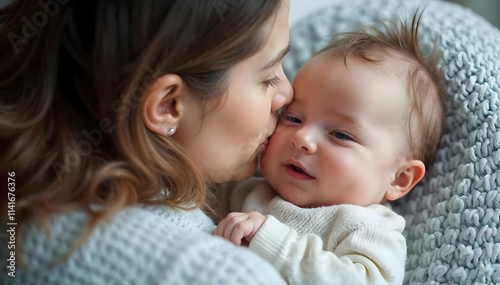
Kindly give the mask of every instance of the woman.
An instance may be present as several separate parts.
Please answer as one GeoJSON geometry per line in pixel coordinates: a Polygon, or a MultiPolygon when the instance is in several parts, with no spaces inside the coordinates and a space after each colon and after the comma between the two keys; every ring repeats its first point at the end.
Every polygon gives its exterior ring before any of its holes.
{"type": "Polygon", "coordinates": [[[288,0],[263,1],[180,1],[112,1],[16,1],[1,11],[0,42],[2,52],[0,70],[0,123],[2,141],[1,171],[10,177],[8,192],[15,195],[15,213],[7,215],[15,233],[15,249],[1,247],[15,260],[8,260],[8,274],[2,276],[3,283],[30,284],[110,284],[278,284],[283,281],[270,265],[255,255],[210,235],[216,225],[199,209],[204,206],[207,186],[214,183],[248,178],[255,171],[258,154],[265,151],[268,138],[274,130],[278,109],[291,101],[292,89],[281,68],[281,60],[288,50],[288,0]]]}

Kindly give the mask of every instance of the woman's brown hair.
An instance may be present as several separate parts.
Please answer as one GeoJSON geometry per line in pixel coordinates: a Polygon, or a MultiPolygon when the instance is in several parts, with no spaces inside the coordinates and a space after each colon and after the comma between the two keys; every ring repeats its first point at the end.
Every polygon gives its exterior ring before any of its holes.
{"type": "Polygon", "coordinates": [[[16,182],[16,222],[20,225],[34,217],[43,221],[52,213],[79,208],[85,209],[91,217],[82,238],[88,235],[99,220],[124,206],[139,203],[161,204],[172,207],[193,208],[202,205],[205,199],[207,183],[202,174],[184,151],[170,139],[155,134],[147,129],[143,123],[139,107],[142,96],[155,79],[167,73],[177,73],[197,97],[202,107],[205,103],[219,100],[226,89],[225,80],[231,67],[259,50],[267,39],[266,24],[273,20],[281,0],[227,0],[201,1],[189,0],[167,1],[163,0],[87,1],[54,0],[50,1],[15,1],[0,10],[0,151],[0,173],[15,172],[16,182]]]}

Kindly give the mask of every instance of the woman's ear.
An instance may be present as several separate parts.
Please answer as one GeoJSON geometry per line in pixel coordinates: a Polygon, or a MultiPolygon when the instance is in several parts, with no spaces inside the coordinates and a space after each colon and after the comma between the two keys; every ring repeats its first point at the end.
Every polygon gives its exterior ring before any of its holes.
{"type": "Polygon", "coordinates": [[[402,197],[408,193],[424,176],[425,172],[425,166],[423,162],[419,160],[410,160],[404,165],[396,175],[395,179],[392,182],[389,189],[386,192],[385,196],[388,200],[393,201],[398,199],[402,197]]]}
{"type": "Polygon", "coordinates": [[[155,81],[148,90],[144,97],[142,105],[142,111],[143,121],[149,130],[163,136],[170,136],[174,134],[178,127],[180,118],[183,116],[185,108],[184,103],[184,97],[187,96],[187,89],[181,77],[175,74],[166,74],[155,80],[155,81]]]}

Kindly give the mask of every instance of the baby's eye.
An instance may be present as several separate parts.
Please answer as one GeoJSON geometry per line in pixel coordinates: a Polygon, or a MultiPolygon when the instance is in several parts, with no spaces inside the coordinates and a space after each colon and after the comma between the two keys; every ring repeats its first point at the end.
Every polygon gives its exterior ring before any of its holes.
{"type": "Polygon", "coordinates": [[[329,134],[333,135],[336,138],[341,140],[345,140],[354,141],[354,138],[347,133],[340,131],[334,131],[329,134]]]}
{"type": "Polygon", "coordinates": [[[302,121],[296,117],[291,115],[285,115],[287,114],[283,115],[282,114],[282,119],[283,119],[293,124],[298,124],[302,123],[302,121]]]}

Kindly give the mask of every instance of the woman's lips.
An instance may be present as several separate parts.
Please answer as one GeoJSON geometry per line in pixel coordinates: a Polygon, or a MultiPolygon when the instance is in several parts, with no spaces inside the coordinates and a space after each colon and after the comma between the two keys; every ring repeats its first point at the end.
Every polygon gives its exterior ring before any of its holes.
{"type": "Polygon", "coordinates": [[[299,180],[312,180],[316,178],[310,175],[299,166],[296,165],[292,163],[290,164],[285,165],[285,170],[288,175],[293,178],[299,180]]]}
{"type": "Polygon", "coordinates": [[[260,153],[264,153],[267,149],[269,144],[270,138],[269,136],[260,146],[260,153]]]}

